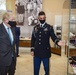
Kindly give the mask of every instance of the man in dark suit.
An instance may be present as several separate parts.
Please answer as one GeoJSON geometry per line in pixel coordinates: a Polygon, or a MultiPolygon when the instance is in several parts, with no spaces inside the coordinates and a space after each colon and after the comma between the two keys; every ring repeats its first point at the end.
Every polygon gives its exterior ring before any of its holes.
{"type": "Polygon", "coordinates": [[[14,18],[15,17],[12,17],[9,22],[9,25],[14,29],[16,37],[15,43],[16,47],[16,56],[19,57],[19,44],[20,32],[20,27],[15,26],[17,25],[17,24],[14,18]]]}
{"type": "Polygon", "coordinates": [[[15,67],[16,69],[15,65],[16,67],[16,60],[15,47],[15,33],[13,29],[13,27],[12,29],[8,23],[9,21],[9,14],[8,13],[4,13],[2,20],[4,21],[0,24],[0,75],[8,75],[6,74],[10,75],[14,75],[15,71],[15,67]]]}
{"type": "Polygon", "coordinates": [[[46,16],[44,12],[42,11],[38,14],[39,24],[35,26],[32,33],[31,44],[31,54],[34,58],[34,75],[39,75],[39,72],[41,61],[43,62],[45,73],[45,75],[49,75],[49,60],[51,56],[51,52],[50,47],[51,49],[50,44],[50,36],[54,43],[55,42],[57,45],[62,46],[64,45],[64,42],[58,39],[55,34],[52,26],[48,24],[44,21],[46,21],[46,16]]]}
{"type": "Polygon", "coordinates": [[[15,27],[15,31],[16,37],[16,56],[19,57],[19,44],[20,32],[20,27],[15,27]]]}

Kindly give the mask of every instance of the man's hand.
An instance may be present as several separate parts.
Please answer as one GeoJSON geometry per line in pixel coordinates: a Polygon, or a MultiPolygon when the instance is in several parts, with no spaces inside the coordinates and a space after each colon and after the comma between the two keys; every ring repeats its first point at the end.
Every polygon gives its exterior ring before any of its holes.
{"type": "Polygon", "coordinates": [[[34,56],[34,52],[32,51],[31,50],[31,55],[34,56]]]}
{"type": "Polygon", "coordinates": [[[65,42],[64,42],[60,40],[58,43],[59,46],[65,46],[65,42]]]}

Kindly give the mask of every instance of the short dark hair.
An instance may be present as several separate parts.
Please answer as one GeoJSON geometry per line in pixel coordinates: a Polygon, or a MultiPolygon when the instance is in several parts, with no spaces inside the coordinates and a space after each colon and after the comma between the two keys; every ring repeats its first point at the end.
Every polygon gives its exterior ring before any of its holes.
{"type": "Polygon", "coordinates": [[[45,15],[45,12],[44,11],[40,11],[38,15],[38,16],[43,15],[45,15]]]}

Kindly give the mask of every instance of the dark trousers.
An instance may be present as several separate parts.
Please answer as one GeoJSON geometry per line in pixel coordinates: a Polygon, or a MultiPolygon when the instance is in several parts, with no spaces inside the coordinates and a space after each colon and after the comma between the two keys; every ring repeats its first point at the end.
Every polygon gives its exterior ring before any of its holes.
{"type": "Polygon", "coordinates": [[[39,73],[41,61],[43,62],[44,69],[45,71],[45,75],[49,75],[49,58],[45,58],[41,59],[43,58],[34,57],[34,75],[39,75],[39,73]]]}
{"type": "Polygon", "coordinates": [[[19,53],[19,41],[17,41],[16,44],[16,55],[20,54],[19,53]]]}
{"type": "Polygon", "coordinates": [[[10,66],[0,66],[0,75],[8,75],[6,74],[10,75],[14,75],[15,71],[15,62],[13,60],[10,66]]]}

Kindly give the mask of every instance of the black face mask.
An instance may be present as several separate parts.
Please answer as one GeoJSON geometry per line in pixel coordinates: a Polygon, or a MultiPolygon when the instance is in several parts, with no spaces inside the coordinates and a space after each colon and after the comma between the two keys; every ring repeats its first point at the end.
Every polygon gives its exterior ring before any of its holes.
{"type": "Polygon", "coordinates": [[[41,24],[44,24],[45,23],[45,19],[43,20],[39,20],[41,24]]]}
{"type": "Polygon", "coordinates": [[[16,21],[9,21],[8,24],[12,27],[16,27],[16,21]]]}

